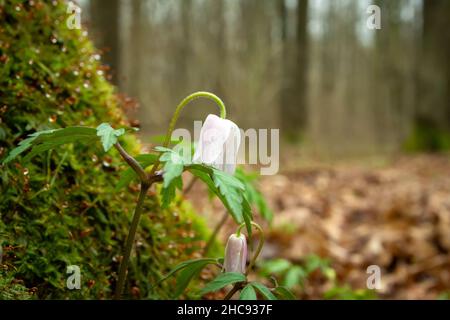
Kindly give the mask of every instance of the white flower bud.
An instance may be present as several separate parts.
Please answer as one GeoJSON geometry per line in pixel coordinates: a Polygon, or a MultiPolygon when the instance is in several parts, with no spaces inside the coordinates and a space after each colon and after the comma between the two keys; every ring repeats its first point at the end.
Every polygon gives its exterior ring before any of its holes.
{"type": "Polygon", "coordinates": [[[241,233],[238,237],[236,234],[232,234],[229,238],[226,247],[225,251],[224,264],[224,272],[236,272],[244,274],[246,269],[247,251],[247,243],[245,235],[241,233]]]}

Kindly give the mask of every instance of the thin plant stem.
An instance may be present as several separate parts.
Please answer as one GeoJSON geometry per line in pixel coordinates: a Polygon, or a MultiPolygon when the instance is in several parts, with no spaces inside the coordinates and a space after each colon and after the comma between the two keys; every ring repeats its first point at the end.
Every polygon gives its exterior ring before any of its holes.
{"type": "Polygon", "coordinates": [[[115,294],[115,299],[120,299],[123,292],[126,279],[127,271],[137,229],[139,222],[145,197],[148,190],[151,186],[153,182],[139,163],[139,162],[126,152],[118,142],[114,145],[122,157],[127,163],[137,174],[141,181],[141,188],[138,199],[133,216],[129,232],[127,236],[124,252],[120,265],[118,279],[115,294]]]}
{"type": "Polygon", "coordinates": [[[144,200],[147,192],[150,186],[147,182],[141,182],[141,188],[130,228],[126,241],[124,253],[123,257],[120,264],[119,271],[117,286],[116,285],[115,299],[120,299],[123,292],[131,253],[133,246],[136,233],[142,211],[144,200]]]}
{"type": "Polygon", "coordinates": [[[224,298],[224,300],[230,300],[234,294],[238,291],[243,287],[243,283],[241,282],[237,283],[233,286],[233,287],[227,294],[224,298]]]}
{"type": "MultiPolygon", "coordinates": [[[[245,275],[249,275],[248,274],[255,263],[262,249],[265,240],[263,231],[261,227],[256,223],[252,221],[251,224],[253,226],[259,231],[260,235],[258,246],[252,257],[248,266],[246,270],[245,275]]],[[[236,234],[239,236],[242,228],[243,227],[245,226],[245,222],[238,227],[236,234]]]]}
{"type": "Polygon", "coordinates": [[[122,157],[127,163],[136,173],[142,182],[147,182],[148,178],[147,174],[138,161],[128,154],[118,142],[114,144],[114,146],[120,154],[122,157]]]}

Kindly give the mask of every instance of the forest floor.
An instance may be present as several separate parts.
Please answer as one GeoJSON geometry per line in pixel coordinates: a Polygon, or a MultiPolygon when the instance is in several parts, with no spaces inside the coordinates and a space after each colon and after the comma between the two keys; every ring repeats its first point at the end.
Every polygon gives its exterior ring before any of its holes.
{"type": "MultiPolygon", "coordinates": [[[[310,253],[325,258],[329,258],[337,276],[337,281],[354,289],[366,289],[367,267],[375,264],[381,268],[381,289],[375,291],[379,298],[396,299],[436,299],[441,295],[450,292],[450,161],[447,156],[424,156],[402,157],[379,166],[346,164],[322,166],[291,166],[277,175],[264,177],[260,181],[260,187],[276,216],[266,234],[267,241],[261,259],[283,258],[300,263],[310,253]]],[[[197,185],[190,196],[196,208],[208,215],[211,226],[220,219],[222,210],[219,203],[208,203],[201,195],[201,186],[197,185]]],[[[329,284],[319,277],[313,277],[306,282],[300,295],[304,299],[321,299],[329,284]]],[[[229,218],[227,227],[223,229],[220,236],[224,239],[235,229],[229,218]]]]}

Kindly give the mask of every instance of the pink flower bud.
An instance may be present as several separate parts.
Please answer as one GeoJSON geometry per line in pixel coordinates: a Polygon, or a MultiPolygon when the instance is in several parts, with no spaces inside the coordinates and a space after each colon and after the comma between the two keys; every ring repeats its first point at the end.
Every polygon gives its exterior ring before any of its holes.
{"type": "Polygon", "coordinates": [[[237,236],[236,234],[232,234],[229,238],[225,249],[224,268],[225,272],[236,272],[244,274],[246,269],[247,251],[247,245],[246,238],[244,234],[237,236]]]}
{"type": "Polygon", "coordinates": [[[238,151],[240,143],[240,131],[236,124],[229,120],[221,118],[210,113],[207,117],[200,131],[200,135],[196,150],[194,154],[193,161],[197,163],[203,163],[214,167],[233,175],[236,167],[238,151]]]}

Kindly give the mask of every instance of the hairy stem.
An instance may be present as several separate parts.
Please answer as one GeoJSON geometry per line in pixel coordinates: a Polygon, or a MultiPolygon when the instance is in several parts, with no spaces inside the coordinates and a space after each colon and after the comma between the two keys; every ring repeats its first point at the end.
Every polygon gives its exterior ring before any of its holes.
{"type": "Polygon", "coordinates": [[[125,161],[137,174],[141,181],[141,187],[137,203],[136,205],[129,232],[126,240],[124,252],[120,265],[118,279],[115,294],[115,299],[120,299],[123,292],[130,258],[138,225],[142,211],[144,200],[148,190],[154,182],[162,180],[160,175],[148,175],[136,159],[129,155],[118,142],[114,146],[125,161]]]}
{"type": "Polygon", "coordinates": [[[136,173],[142,182],[147,182],[148,178],[148,177],[145,171],[136,159],[135,159],[126,152],[120,144],[119,142],[118,142],[114,144],[114,146],[118,151],[122,157],[127,163],[136,173]]]}
{"type": "Polygon", "coordinates": [[[123,292],[131,253],[133,246],[137,228],[139,223],[140,218],[145,197],[148,190],[151,185],[146,182],[141,182],[141,188],[136,206],[132,220],[131,226],[127,237],[123,257],[120,264],[118,280],[115,295],[115,299],[120,299],[123,292]]]}

